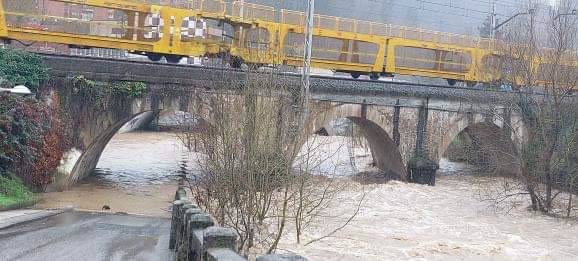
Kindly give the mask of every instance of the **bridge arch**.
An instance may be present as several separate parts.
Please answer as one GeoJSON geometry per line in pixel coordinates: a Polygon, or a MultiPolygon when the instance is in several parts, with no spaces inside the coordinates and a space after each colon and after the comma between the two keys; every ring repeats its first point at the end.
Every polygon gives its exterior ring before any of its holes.
{"type": "Polygon", "coordinates": [[[459,157],[477,165],[483,166],[486,170],[499,175],[517,175],[520,170],[520,163],[518,147],[516,145],[516,141],[512,139],[512,134],[505,128],[499,126],[500,122],[481,119],[474,120],[457,122],[444,138],[440,152],[440,158],[449,153],[460,154],[459,157]],[[460,147],[463,149],[456,149],[455,147],[460,147]],[[454,147],[451,151],[450,147],[454,147]]]}
{"type": "Polygon", "coordinates": [[[481,115],[458,113],[454,113],[449,120],[449,125],[444,129],[446,130],[442,137],[441,141],[438,146],[438,156],[437,160],[440,160],[446,152],[450,145],[468,126],[485,121],[481,115]]]}
{"type": "Polygon", "coordinates": [[[114,135],[118,133],[121,128],[129,123],[136,125],[140,121],[147,121],[154,117],[154,111],[145,111],[126,117],[115,122],[103,130],[100,134],[93,138],[93,140],[82,153],[74,165],[65,182],[66,186],[76,183],[87,176],[88,173],[95,169],[102,154],[102,153],[114,135]]]}
{"type": "MultiPolygon", "coordinates": [[[[70,125],[73,130],[69,136],[71,146],[63,158],[55,176],[55,180],[49,190],[61,190],[73,185],[89,175],[96,167],[104,150],[115,134],[132,130],[158,122],[153,120],[164,114],[175,115],[180,118],[169,119],[169,121],[187,123],[193,127],[195,121],[198,126],[205,126],[206,110],[195,92],[189,92],[184,95],[180,92],[161,92],[152,91],[143,97],[131,98],[115,96],[113,101],[100,106],[88,105],[84,102],[83,96],[59,90],[59,99],[63,99],[63,110],[71,112],[65,118],[66,123],[70,125]]],[[[54,82],[67,86],[68,82],[62,81],[54,82]]],[[[153,91],[156,86],[149,86],[153,91]]]]}
{"type": "MultiPolygon", "coordinates": [[[[361,105],[353,104],[335,104],[327,105],[326,103],[322,110],[317,115],[313,122],[313,130],[309,133],[318,133],[323,129],[328,130],[331,122],[341,119],[348,119],[360,129],[363,136],[368,142],[376,167],[385,172],[393,174],[403,180],[407,180],[407,171],[400,151],[398,147],[386,130],[391,128],[378,124],[378,119],[371,119],[367,117],[367,109],[361,105]]],[[[370,115],[376,115],[371,112],[370,115]]]]}

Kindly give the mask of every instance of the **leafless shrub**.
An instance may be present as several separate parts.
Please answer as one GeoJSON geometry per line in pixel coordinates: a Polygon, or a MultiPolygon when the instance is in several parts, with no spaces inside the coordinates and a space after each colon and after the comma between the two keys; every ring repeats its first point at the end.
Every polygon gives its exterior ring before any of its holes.
{"type": "Polygon", "coordinates": [[[218,223],[236,230],[240,239],[239,250],[249,256],[258,252],[274,252],[287,229],[294,229],[297,243],[301,243],[303,231],[326,209],[342,189],[343,184],[340,180],[332,178],[334,172],[330,171],[324,175],[315,175],[318,168],[325,163],[331,155],[320,153],[318,148],[329,145],[317,136],[310,137],[312,123],[310,119],[320,112],[312,110],[304,126],[300,126],[303,101],[300,93],[275,77],[284,77],[276,74],[248,70],[242,73],[244,78],[241,82],[228,77],[232,74],[224,72],[211,91],[204,94],[201,99],[207,113],[207,130],[192,133],[186,129],[178,137],[189,147],[195,147],[201,155],[199,161],[200,171],[191,176],[191,190],[198,205],[213,215],[218,223]],[[240,86],[232,90],[230,86],[240,86]]]}
{"type": "MultiPolygon", "coordinates": [[[[578,89],[577,44],[577,17],[571,14],[576,7],[573,1],[561,1],[557,7],[550,10],[544,19],[535,16],[542,12],[538,10],[532,15],[517,20],[503,35],[505,44],[499,45],[496,54],[499,58],[493,70],[502,76],[501,84],[510,84],[518,87],[520,91],[514,95],[512,99],[505,104],[505,108],[518,115],[526,128],[522,129],[507,125],[503,128],[506,136],[514,139],[516,161],[501,162],[506,165],[515,166],[517,170],[514,176],[503,180],[500,186],[487,191],[486,199],[498,204],[521,195],[529,196],[532,210],[550,214],[571,216],[575,209],[572,195],[576,193],[576,182],[578,174],[578,124],[578,107],[576,99],[572,94],[578,89]],[[546,18],[546,27],[541,23],[546,18]]],[[[497,146],[487,146],[480,149],[495,155],[512,154],[503,150],[493,151],[497,146]]]]}

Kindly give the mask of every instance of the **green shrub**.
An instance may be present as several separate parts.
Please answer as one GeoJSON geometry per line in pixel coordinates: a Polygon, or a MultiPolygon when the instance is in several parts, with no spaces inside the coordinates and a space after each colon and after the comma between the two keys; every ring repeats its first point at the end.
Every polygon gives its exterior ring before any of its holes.
{"type": "Polygon", "coordinates": [[[6,174],[0,176],[0,210],[9,208],[18,207],[32,203],[35,201],[35,197],[33,193],[17,178],[13,178],[6,174]]]}
{"type": "Polygon", "coordinates": [[[147,87],[145,83],[141,82],[118,82],[114,84],[111,86],[113,92],[119,93],[121,94],[125,94],[132,98],[138,97],[143,95],[147,91],[147,87]]]}
{"type": "Polygon", "coordinates": [[[48,73],[46,67],[42,64],[42,60],[40,56],[20,50],[8,49],[0,49],[0,85],[14,86],[22,84],[28,87],[31,91],[36,92],[41,84],[48,79],[48,73]]]}

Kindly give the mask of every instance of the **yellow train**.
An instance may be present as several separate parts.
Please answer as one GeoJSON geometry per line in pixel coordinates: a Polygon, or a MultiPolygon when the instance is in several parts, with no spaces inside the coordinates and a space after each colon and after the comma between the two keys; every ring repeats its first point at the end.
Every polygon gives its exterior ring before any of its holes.
{"type": "MultiPolygon", "coordinates": [[[[148,4],[143,1],[115,0],[48,0],[42,1],[20,0],[2,0],[0,4],[0,38],[25,42],[35,41],[64,44],[73,46],[121,49],[148,56],[151,60],[158,61],[164,56],[168,62],[177,63],[183,57],[217,56],[230,58],[231,67],[238,67],[243,63],[254,65],[265,64],[302,66],[305,18],[303,13],[289,10],[276,10],[271,7],[237,1],[229,3],[218,0],[184,0],[173,6],[148,4]],[[99,14],[106,17],[99,19],[94,18],[99,14]],[[61,13],[65,5],[68,13],[61,13]],[[46,3],[56,5],[53,9],[46,3]],[[38,6],[40,1],[45,6],[38,6]]],[[[486,39],[350,19],[318,15],[315,20],[312,56],[312,66],[351,74],[354,79],[366,74],[372,79],[378,79],[380,75],[411,75],[446,79],[451,86],[461,81],[470,85],[497,80],[495,74],[486,68],[494,55],[491,41],[486,39]]]]}

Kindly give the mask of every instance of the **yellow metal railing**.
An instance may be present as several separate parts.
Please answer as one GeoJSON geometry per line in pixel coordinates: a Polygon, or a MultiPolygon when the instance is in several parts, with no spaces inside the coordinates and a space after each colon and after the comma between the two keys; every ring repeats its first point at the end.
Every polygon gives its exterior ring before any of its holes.
{"type": "Polygon", "coordinates": [[[234,17],[238,17],[244,20],[260,20],[272,22],[276,22],[276,10],[272,7],[249,3],[245,3],[238,1],[232,2],[232,11],[231,15],[234,17]]]}
{"type": "MultiPolygon", "coordinates": [[[[491,46],[491,40],[477,37],[448,33],[396,25],[386,24],[368,21],[358,20],[322,15],[315,15],[314,24],[316,28],[348,32],[382,36],[403,38],[415,40],[457,45],[468,47],[479,47],[483,48],[491,46]]],[[[305,22],[305,15],[303,12],[288,10],[281,10],[281,23],[300,26],[304,26],[305,22]]]]}
{"type": "MultiPolygon", "coordinates": [[[[314,19],[314,26],[320,29],[325,29],[345,32],[402,38],[468,47],[475,47],[489,49],[492,45],[492,40],[484,38],[410,27],[353,19],[322,15],[316,15],[314,19]]],[[[272,22],[279,22],[284,24],[301,26],[305,26],[305,16],[304,12],[283,9],[277,10],[270,6],[248,3],[239,1],[227,2],[216,0],[190,0],[185,8],[211,13],[227,15],[237,18],[242,21],[251,22],[251,20],[260,20],[272,22]]],[[[151,2],[149,1],[143,1],[133,0],[136,2],[151,2]]],[[[172,5],[178,7],[183,7],[178,5],[172,5]]]]}
{"type": "MultiPolygon", "coordinates": [[[[124,17],[106,21],[95,21],[90,17],[80,20],[77,15],[73,17],[61,17],[36,10],[26,10],[11,0],[0,0],[5,3],[10,2],[15,9],[3,8],[6,23],[15,39],[52,42],[80,46],[123,49],[146,54],[181,56],[199,56],[225,53],[242,58],[248,63],[274,63],[282,59],[290,60],[297,64],[303,52],[303,32],[305,17],[303,12],[288,10],[277,10],[273,7],[237,1],[207,0],[171,1],[161,1],[160,5],[146,0],[54,0],[90,10],[105,9],[122,12],[124,17]]],[[[314,20],[315,31],[312,56],[320,66],[338,71],[372,73],[385,71],[395,73],[398,68],[427,71],[424,75],[429,76],[437,73],[443,77],[454,77],[448,73],[461,74],[458,79],[474,79],[475,63],[495,44],[488,39],[374,22],[322,15],[315,15],[314,20]],[[409,53],[400,50],[406,46],[409,53]]],[[[17,3],[32,2],[36,0],[23,0],[17,3]]]]}

